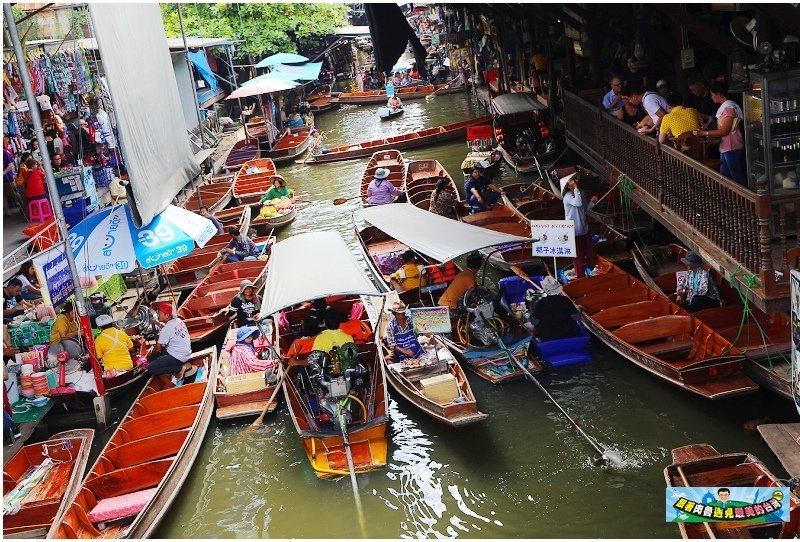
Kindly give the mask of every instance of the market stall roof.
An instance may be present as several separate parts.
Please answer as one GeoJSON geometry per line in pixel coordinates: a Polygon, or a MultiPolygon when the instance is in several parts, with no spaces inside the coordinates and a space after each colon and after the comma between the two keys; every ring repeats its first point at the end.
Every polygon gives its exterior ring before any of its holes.
{"type": "Polygon", "coordinates": [[[491,101],[493,111],[499,115],[508,115],[546,109],[545,106],[529,93],[509,93],[498,96],[491,101]]]}
{"type": "Polygon", "coordinates": [[[421,209],[407,203],[395,203],[364,208],[355,213],[362,219],[413,249],[442,263],[474,251],[492,246],[529,241],[532,239],[497,232],[484,228],[461,222],[421,209]]]}
{"type": "Polygon", "coordinates": [[[260,315],[264,317],[303,302],[334,295],[381,295],[338,232],[325,231],[305,233],[293,236],[276,244],[272,248],[267,278],[260,315]]]}
{"type": "Polygon", "coordinates": [[[280,64],[290,64],[306,62],[310,59],[302,55],[290,53],[277,53],[264,58],[255,65],[256,68],[263,68],[280,64]]]}
{"type": "MultiPolygon", "coordinates": [[[[232,45],[235,43],[232,38],[223,37],[215,38],[193,37],[186,36],[186,40],[188,48],[193,49],[232,45]]],[[[44,39],[42,40],[34,40],[26,42],[27,47],[34,47],[39,45],[46,46],[69,46],[73,40],[64,41],[59,39],[44,39]]],[[[167,45],[171,52],[178,52],[184,50],[184,45],[183,38],[167,38],[167,45]]],[[[95,38],[82,38],[77,40],[78,46],[84,49],[91,50],[98,50],[97,42],[95,38]]]]}
{"type": "Polygon", "coordinates": [[[248,81],[225,98],[228,100],[276,92],[293,89],[301,84],[297,82],[285,79],[269,78],[260,77],[257,81],[248,81]]]}

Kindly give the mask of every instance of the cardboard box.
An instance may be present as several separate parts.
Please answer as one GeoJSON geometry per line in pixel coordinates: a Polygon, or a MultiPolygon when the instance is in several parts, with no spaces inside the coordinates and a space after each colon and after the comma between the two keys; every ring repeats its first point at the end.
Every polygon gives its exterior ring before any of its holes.
{"type": "Polygon", "coordinates": [[[263,370],[258,372],[249,373],[238,375],[231,375],[225,378],[226,393],[243,393],[263,389],[266,385],[265,374],[263,370]]]}
{"type": "Polygon", "coordinates": [[[439,404],[449,404],[460,396],[456,377],[449,373],[421,380],[420,381],[424,395],[433,401],[439,404]]]}

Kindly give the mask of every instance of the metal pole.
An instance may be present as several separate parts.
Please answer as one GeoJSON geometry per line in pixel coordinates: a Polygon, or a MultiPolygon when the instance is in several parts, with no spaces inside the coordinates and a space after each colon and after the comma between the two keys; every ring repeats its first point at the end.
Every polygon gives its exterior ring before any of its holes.
{"type": "MultiPolygon", "coordinates": [[[[237,80],[237,75],[233,64],[233,60],[231,52],[231,47],[230,45],[225,48],[227,53],[228,58],[228,62],[231,70],[232,85],[234,89],[238,89],[239,86],[237,80]]],[[[237,99],[237,100],[241,112],[242,106],[241,98],[237,99]]]]}
{"type": "MultiPolygon", "coordinates": [[[[75,303],[81,321],[82,329],[87,345],[90,362],[92,366],[99,395],[106,396],[105,387],[102,378],[102,373],[96,357],[92,332],[85,304],[84,292],[80,285],[80,277],[69,242],[65,219],[49,155],[47,149],[41,117],[33,90],[26,60],[17,30],[10,3],[3,3],[3,9],[9,33],[17,60],[21,79],[29,106],[29,110],[37,140],[42,151],[42,164],[44,168],[50,202],[60,234],[65,243],[65,253],[75,284],[75,303]]],[[[108,408],[106,413],[111,413],[108,408]]]]}
{"type": "Polygon", "coordinates": [[[199,110],[195,85],[195,81],[194,81],[191,61],[188,56],[189,52],[182,18],[182,13],[180,4],[177,4],[177,10],[179,18],[179,22],[184,45],[184,49],[185,57],[190,76],[192,80],[192,84],[191,85],[195,108],[202,144],[201,149],[206,149],[205,140],[202,122],[199,110]]]}

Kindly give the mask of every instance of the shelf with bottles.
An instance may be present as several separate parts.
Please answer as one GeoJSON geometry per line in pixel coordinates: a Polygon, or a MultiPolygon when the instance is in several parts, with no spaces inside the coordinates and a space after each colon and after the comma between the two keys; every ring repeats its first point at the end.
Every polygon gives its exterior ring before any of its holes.
{"type": "Polygon", "coordinates": [[[788,97],[774,98],[769,100],[770,110],[770,116],[780,116],[795,113],[800,113],[800,98],[794,96],[792,97],[788,97]]]}

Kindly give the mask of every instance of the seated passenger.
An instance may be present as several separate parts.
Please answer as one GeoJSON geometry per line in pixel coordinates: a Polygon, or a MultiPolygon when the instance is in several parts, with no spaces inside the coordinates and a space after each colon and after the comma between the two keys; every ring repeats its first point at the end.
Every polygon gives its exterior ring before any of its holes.
{"type": "Polygon", "coordinates": [[[431,194],[429,202],[429,211],[441,215],[446,216],[451,214],[458,199],[457,195],[450,188],[450,184],[448,180],[444,178],[438,178],[436,189],[431,194]]]}
{"type": "Polygon", "coordinates": [[[107,314],[102,314],[96,317],[96,324],[100,328],[101,332],[95,340],[95,350],[97,358],[102,365],[105,371],[109,371],[114,370],[122,372],[132,370],[133,364],[130,352],[135,346],[125,331],[118,329],[113,326],[113,320],[111,316],[107,314]]]}
{"type": "Polygon", "coordinates": [[[258,248],[248,236],[240,232],[239,228],[233,226],[229,226],[228,231],[232,238],[228,245],[221,252],[225,253],[227,262],[232,263],[242,261],[256,261],[261,252],[258,248]]]}
{"type": "Polygon", "coordinates": [[[72,301],[67,301],[63,306],[61,314],[59,314],[54,323],[51,330],[50,345],[48,352],[48,356],[51,366],[55,366],[56,357],[58,353],[64,351],[69,354],[71,359],[78,359],[83,353],[82,348],[79,343],[79,329],[77,312],[72,301]]]}
{"type": "Polygon", "coordinates": [[[391,359],[402,362],[406,360],[418,358],[424,355],[425,351],[419,343],[413,329],[413,324],[410,317],[406,314],[407,306],[401,301],[395,303],[388,309],[392,312],[392,317],[387,329],[386,342],[391,351],[389,355],[391,359]]]}
{"type": "Polygon", "coordinates": [[[703,267],[703,261],[697,253],[691,251],[680,261],[688,267],[688,276],[685,285],[677,290],[676,302],[683,305],[690,313],[710,308],[717,308],[721,306],[721,298],[713,278],[708,270],[703,267]]]}
{"type": "Polygon", "coordinates": [[[465,192],[467,200],[471,207],[477,210],[489,210],[501,197],[502,193],[501,189],[487,179],[483,174],[483,168],[476,163],[465,183],[465,192]]]}
{"type": "Polygon", "coordinates": [[[461,298],[468,290],[476,286],[476,275],[482,264],[481,255],[473,253],[467,257],[466,264],[466,268],[458,273],[439,300],[439,306],[447,306],[452,310],[456,309],[461,298]]]}
{"type": "Polygon", "coordinates": [[[272,180],[272,186],[261,198],[260,203],[262,204],[269,200],[282,198],[283,197],[291,199],[292,191],[286,187],[286,181],[281,176],[275,175],[272,180]]]}
{"type": "Polygon", "coordinates": [[[397,95],[393,95],[388,101],[387,103],[387,107],[394,110],[397,110],[403,107],[403,105],[399,98],[398,99],[397,95]]]}
{"type": "Polygon", "coordinates": [[[255,290],[254,284],[248,279],[243,279],[240,284],[239,293],[230,301],[230,307],[236,310],[236,320],[239,327],[256,325],[256,319],[261,306],[261,301],[255,290]]]}
{"type": "Polygon", "coordinates": [[[340,347],[346,343],[355,343],[352,336],[338,329],[341,321],[339,314],[333,311],[327,311],[324,316],[324,321],[327,329],[323,331],[314,339],[312,350],[320,350],[329,353],[335,347],[340,347]]]}
{"type": "Polygon", "coordinates": [[[422,279],[422,272],[423,266],[417,263],[415,252],[409,249],[404,252],[402,257],[405,264],[389,276],[389,280],[397,283],[403,291],[416,288],[420,286],[422,279]]]}
{"type": "Polygon", "coordinates": [[[379,205],[393,203],[398,196],[403,192],[394,186],[391,181],[387,180],[390,173],[389,169],[381,168],[375,169],[374,177],[367,187],[367,203],[371,205],[379,205]]]}
{"type": "Polygon", "coordinates": [[[570,299],[563,295],[562,288],[558,280],[551,276],[543,278],[541,285],[546,295],[537,301],[530,317],[530,322],[535,328],[534,332],[539,340],[546,341],[576,336],[579,332],[577,324],[580,318],[580,313],[570,299]]]}
{"type": "Polygon", "coordinates": [[[236,342],[228,347],[230,355],[230,363],[229,365],[230,375],[237,375],[264,371],[268,371],[267,377],[267,381],[274,381],[280,363],[278,359],[262,359],[258,356],[253,342],[259,337],[260,333],[259,329],[254,326],[246,326],[238,328],[236,336],[236,342]]]}
{"type": "Polygon", "coordinates": [[[295,339],[287,351],[287,357],[292,358],[296,358],[302,355],[306,355],[312,351],[315,340],[321,329],[315,317],[309,316],[304,320],[302,330],[302,337],[295,339]]]}

